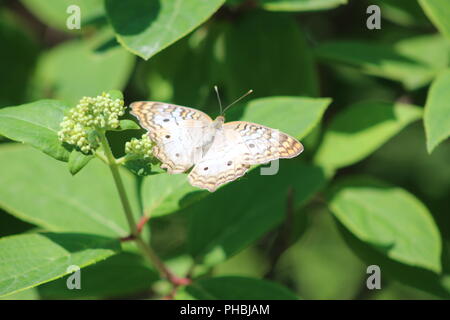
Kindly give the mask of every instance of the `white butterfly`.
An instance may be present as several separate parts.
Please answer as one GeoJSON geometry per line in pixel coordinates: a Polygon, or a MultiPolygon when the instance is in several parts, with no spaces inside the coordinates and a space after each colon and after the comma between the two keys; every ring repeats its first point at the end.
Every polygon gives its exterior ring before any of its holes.
{"type": "Polygon", "coordinates": [[[155,144],[152,150],[154,155],[162,162],[161,168],[165,168],[171,174],[182,173],[193,167],[188,176],[189,182],[193,185],[213,192],[222,184],[232,181],[245,174],[251,165],[261,164],[281,158],[292,158],[300,154],[303,150],[302,144],[294,138],[277,130],[258,124],[242,121],[225,122],[224,116],[218,116],[214,121],[206,114],[196,109],[159,102],[142,101],[131,103],[131,113],[138,118],[140,125],[146,129],[151,139],[155,144]]]}

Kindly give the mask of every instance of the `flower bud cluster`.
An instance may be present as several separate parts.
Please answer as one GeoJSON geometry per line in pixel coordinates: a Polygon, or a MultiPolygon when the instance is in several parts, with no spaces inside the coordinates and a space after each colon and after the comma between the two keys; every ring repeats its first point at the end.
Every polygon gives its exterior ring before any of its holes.
{"type": "Polygon", "coordinates": [[[120,99],[112,99],[109,94],[104,93],[96,97],[83,97],[75,108],[72,108],[64,118],[60,125],[62,129],[58,132],[58,136],[61,141],[76,146],[84,153],[89,153],[95,149],[95,145],[89,141],[89,132],[96,129],[109,130],[116,129],[119,125],[119,117],[125,113],[124,101],[120,99]]]}
{"type": "Polygon", "coordinates": [[[144,134],[141,138],[142,139],[138,139],[134,138],[125,144],[125,150],[126,154],[133,155],[141,157],[145,159],[151,158],[153,157],[152,153],[152,149],[153,145],[152,142],[149,137],[148,134],[144,134]]]}

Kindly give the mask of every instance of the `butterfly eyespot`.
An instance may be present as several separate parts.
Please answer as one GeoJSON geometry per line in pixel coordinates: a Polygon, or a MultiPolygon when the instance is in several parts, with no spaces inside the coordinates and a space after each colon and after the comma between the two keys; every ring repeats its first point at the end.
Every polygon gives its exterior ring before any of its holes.
{"type": "Polygon", "coordinates": [[[253,144],[249,144],[250,149],[251,148],[254,148],[256,146],[253,144]]]}
{"type": "Polygon", "coordinates": [[[169,119],[165,119],[162,121],[167,122],[169,121],[169,119]]]}
{"type": "Polygon", "coordinates": [[[208,167],[205,167],[204,169],[205,171],[208,170],[208,167]]]}
{"type": "Polygon", "coordinates": [[[166,135],[165,138],[169,139],[170,137],[170,135],[166,135]]]}
{"type": "Polygon", "coordinates": [[[227,164],[229,167],[232,163],[232,161],[228,161],[227,164]]]}
{"type": "Polygon", "coordinates": [[[176,153],[175,156],[178,157],[181,155],[178,153],[176,153]]]}

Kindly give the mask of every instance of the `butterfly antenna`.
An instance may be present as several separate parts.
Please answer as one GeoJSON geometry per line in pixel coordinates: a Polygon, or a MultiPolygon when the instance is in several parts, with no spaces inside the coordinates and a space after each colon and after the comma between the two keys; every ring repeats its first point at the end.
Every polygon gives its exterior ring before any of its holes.
{"type": "Polygon", "coordinates": [[[220,110],[220,114],[222,114],[222,105],[219,93],[218,88],[217,86],[214,86],[214,89],[216,93],[219,104],[220,110]]]}
{"type": "Polygon", "coordinates": [[[249,90],[248,92],[243,95],[227,106],[225,108],[221,114],[222,116],[225,112],[225,111],[238,102],[250,94],[253,93],[253,90],[249,90]]]}

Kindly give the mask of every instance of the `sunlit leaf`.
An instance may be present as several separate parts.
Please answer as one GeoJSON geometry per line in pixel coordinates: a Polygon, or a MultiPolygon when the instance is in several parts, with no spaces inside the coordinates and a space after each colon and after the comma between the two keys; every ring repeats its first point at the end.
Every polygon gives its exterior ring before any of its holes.
{"type": "Polygon", "coordinates": [[[147,60],[154,55],[190,32],[208,19],[224,2],[224,0],[165,0],[157,1],[135,0],[129,0],[125,2],[120,0],[107,0],[105,4],[109,19],[115,31],[118,41],[127,49],[133,53],[147,60]]]}
{"type": "Polygon", "coordinates": [[[338,220],[352,233],[361,240],[367,243],[391,259],[413,266],[425,268],[438,273],[441,269],[441,253],[442,245],[439,231],[428,209],[414,196],[401,188],[389,186],[378,181],[361,178],[349,179],[337,184],[331,193],[329,203],[329,207],[338,220]]]}
{"type": "Polygon", "coordinates": [[[58,101],[52,100],[41,100],[35,102],[13,107],[4,108],[0,110],[0,134],[1,134],[13,140],[27,143],[49,155],[59,160],[68,161],[69,157],[69,152],[62,144],[58,137],[57,133],[60,129],[60,124],[62,121],[65,113],[68,109],[67,105],[58,101]]]}
{"type": "Polygon", "coordinates": [[[337,114],[331,122],[329,126],[325,131],[322,142],[316,154],[315,159],[316,163],[329,168],[339,168],[353,164],[363,159],[379,148],[384,143],[410,123],[421,118],[422,111],[419,107],[398,103],[392,103],[372,101],[366,101],[352,105],[337,114]]]}
{"type": "Polygon", "coordinates": [[[447,69],[434,81],[429,91],[425,108],[424,121],[427,139],[427,149],[430,154],[439,144],[450,136],[450,69],[447,69]]]}
{"type": "Polygon", "coordinates": [[[0,255],[2,258],[0,262],[0,296],[27,289],[38,285],[61,277],[69,273],[68,267],[75,266],[82,268],[104,259],[116,253],[120,250],[120,244],[118,240],[114,239],[91,235],[62,233],[58,234],[54,233],[43,233],[39,234],[26,234],[7,237],[0,239],[0,255]]]}

